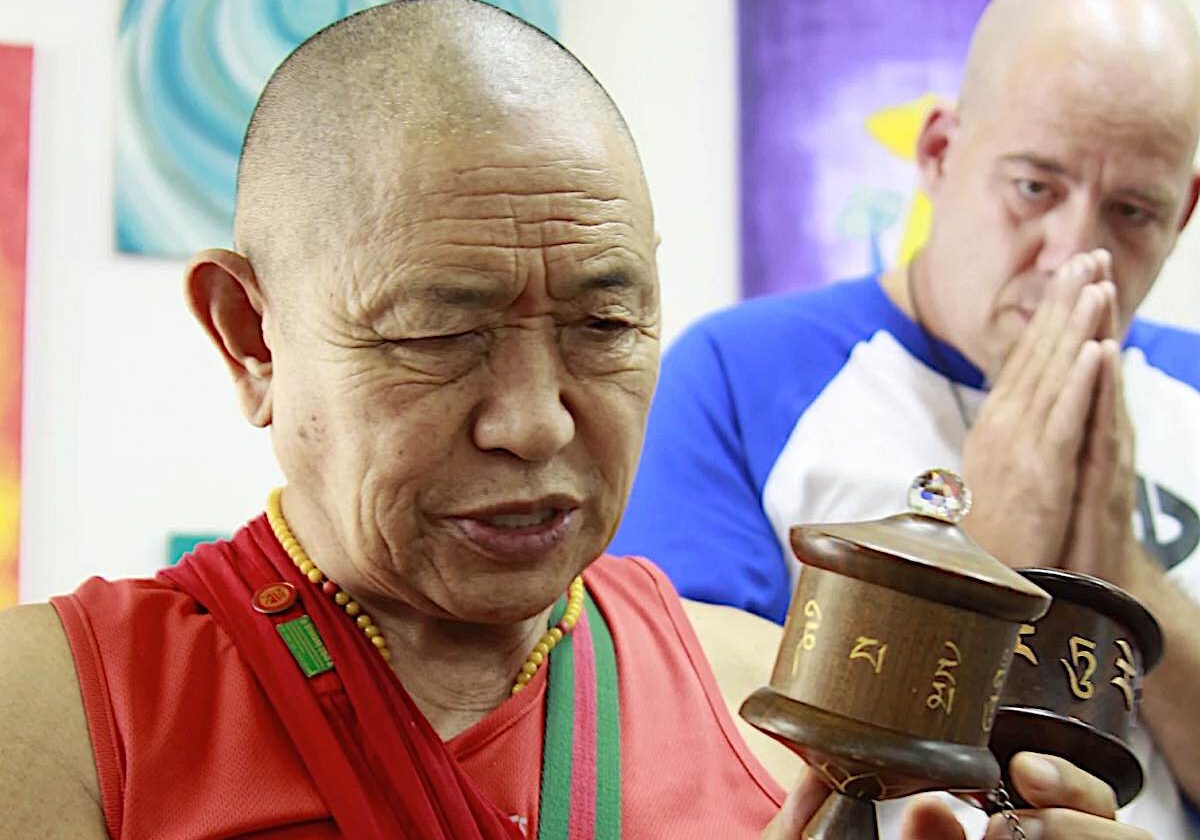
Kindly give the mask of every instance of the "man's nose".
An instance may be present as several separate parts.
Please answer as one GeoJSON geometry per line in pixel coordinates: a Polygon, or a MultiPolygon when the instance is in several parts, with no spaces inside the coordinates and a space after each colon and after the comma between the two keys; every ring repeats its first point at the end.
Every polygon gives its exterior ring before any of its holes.
{"type": "Polygon", "coordinates": [[[1076,254],[1100,247],[1110,248],[1101,222],[1099,209],[1091,200],[1064,201],[1042,217],[1042,241],[1037,262],[1038,269],[1048,275],[1076,254]]]}
{"type": "Polygon", "coordinates": [[[519,329],[502,340],[490,359],[491,377],[490,386],[477,411],[473,432],[476,447],[484,451],[505,450],[527,461],[547,461],[570,443],[575,435],[575,421],[563,398],[569,374],[562,363],[557,342],[552,331],[519,329]]]}

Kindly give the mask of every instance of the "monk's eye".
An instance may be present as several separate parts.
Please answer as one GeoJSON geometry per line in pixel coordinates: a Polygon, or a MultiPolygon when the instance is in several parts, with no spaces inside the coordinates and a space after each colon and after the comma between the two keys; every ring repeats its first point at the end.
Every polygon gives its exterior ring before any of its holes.
{"type": "Polygon", "coordinates": [[[569,364],[576,372],[600,375],[626,368],[630,355],[635,353],[639,344],[639,329],[633,318],[614,316],[595,316],[583,318],[562,328],[560,339],[564,354],[569,364]]]}
{"type": "Polygon", "coordinates": [[[390,369],[400,375],[418,380],[444,382],[466,374],[477,366],[488,353],[489,341],[486,334],[478,331],[461,332],[397,338],[391,338],[383,342],[390,369]]]}
{"type": "Polygon", "coordinates": [[[465,332],[396,339],[391,342],[396,347],[403,350],[431,352],[444,351],[449,351],[471,347],[482,340],[481,334],[475,331],[465,331],[465,332]]]}
{"type": "Polygon", "coordinates": [[[594,338],[602,340],[618,337],[635,328],[634,324],[626,320],[611,318],[595,318],[585,322],[584,331],[594,338]]]}

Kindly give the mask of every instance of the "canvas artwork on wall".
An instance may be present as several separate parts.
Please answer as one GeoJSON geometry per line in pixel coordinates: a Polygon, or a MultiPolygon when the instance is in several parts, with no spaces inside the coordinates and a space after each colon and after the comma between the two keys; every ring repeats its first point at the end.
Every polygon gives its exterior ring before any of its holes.
{"type": "Polygon", "coordinates": [[[0,45],[0,610],[17,602],[18,548],[19,540],[21,408],[30,114],[32,67],[32,48],[0,45]]]}
{"type": "MultiPolygon", "coordinates": [[[[116,243],[121,252],[184,258],[200,248],[227,245],[231,239],[237,155],[257,97],[275,67],[303,40],[332,22],[383,2],[372,0],[125,0],[119,27],[115,213],[116,243]]],[[[553,35],[558,28],[557,0],[494,0],[494,5],[518,15],[553,35]]]]}
{"type": "Polygon", "coordinates": [[[907,258],[926,236],[929,207],[919,194],[913,161],[916,136],[934,98],[954,99],[973,27],[987,0],[740,0],[739,23],[742,292],[748,296],[798,289],[869,274],[907,258]]]}

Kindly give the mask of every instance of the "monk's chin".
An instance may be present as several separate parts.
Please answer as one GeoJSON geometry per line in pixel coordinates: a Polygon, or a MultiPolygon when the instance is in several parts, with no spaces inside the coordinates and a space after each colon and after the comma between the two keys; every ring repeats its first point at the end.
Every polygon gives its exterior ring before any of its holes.
{"type": "Polygon", "coordinates": [[[454,569],[457,580],[441,582],[447,588],[436,600],[448,616],[465,623],[488,625],[513,624],[537,616],[564,596],[572,579],[596,558],[598,551],[584,554],[564,550],[538,564],[521,567],[494,564],[485,559],[482,565],[477,557],[468,566],[461,564],[454,569]]]}

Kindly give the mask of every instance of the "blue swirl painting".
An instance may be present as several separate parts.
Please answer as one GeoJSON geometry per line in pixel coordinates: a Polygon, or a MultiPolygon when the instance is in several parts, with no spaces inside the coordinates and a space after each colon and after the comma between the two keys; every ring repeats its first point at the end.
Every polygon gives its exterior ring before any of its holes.
{"type": "MultiPolygon", "coordinates": [[[[373,0],[126,0],[119,26],[119,88],[117,109],[115,214],[117,246],[121,252],[184,258],[197,249],[231,243],[238,152],[257,97],[276,66],[302,41],[331,22],[383,2],[373,0]]],[[[558,27],[558,0],[488,0],[554,35],[558,27]]]]}

